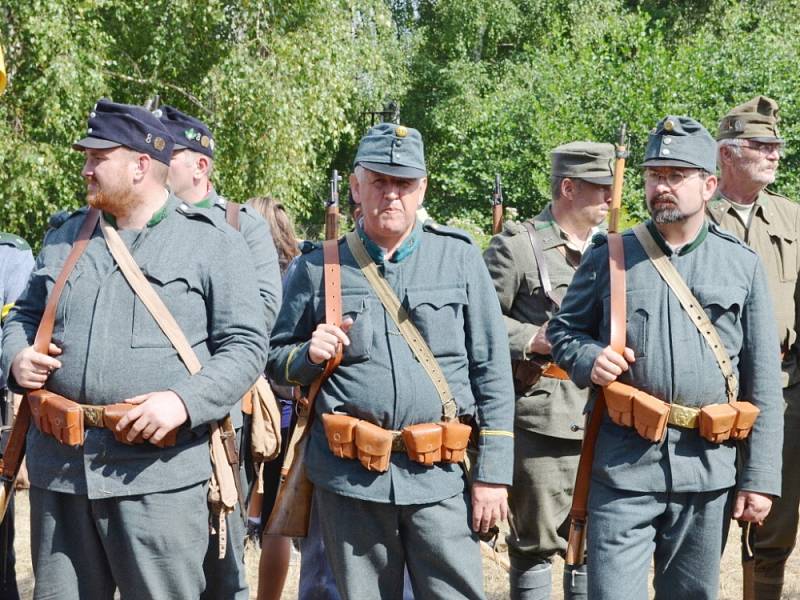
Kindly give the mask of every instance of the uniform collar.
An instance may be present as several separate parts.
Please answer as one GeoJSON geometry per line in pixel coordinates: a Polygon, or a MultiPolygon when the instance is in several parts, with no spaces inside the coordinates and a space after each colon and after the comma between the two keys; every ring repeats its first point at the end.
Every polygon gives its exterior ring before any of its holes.
{"type": "MultiPolygon", "coordinates": [[[[562,245],[566,246],[570,250],[582,254],[582,250],[576,246],[573,240],[569,236],[559,225],[552,213],[552,203],[548,203],[544,209],[537,215],[533,218],[533,225],[539,236],[544,251],[562,245]]],[[[594,227],[587,240],[586,248],[590,245],[591,239],[599,229],[594,227]]]]}
{"type": "MultiPolygon", "coordinates": [[[[419,245],[421,239],[422,227],[422,223],[417,219],[413,228],[409,235],[396,250],[388,262],[397,263],[402,261],[414,252],[419,245]]],[[[360,220],[356,227],[356,231],[370,256],[376,264],[381,265],[385,263],[385,254],[384,249],[370,239],[364,231],[360,220]]]]}
{"type": "MultiPolygon", "coordinates": [[[[735,210],[730,200],[724,196],[718,188],[708,206],[708,212],[715,224],[719,225],[724,215],[735,210]]],[[[764,222],[769,224],[771,221],[772,213],[769,195],[764,188],[758,195],[754,203],[753,212],[753,216],[759,216],[764,222]]]]}
{"type": "Polygon", "coordinates": [[[219,201],[219,197],[214,188],[212,187],[204,198],[198,202],[194,204],[195,207],[208,209],[212,207],[219,201]]]}
{"type": "MultiPolygon", "coordinates": [[[[147,228],[153,227],[157,225],[167,217],[169,211],[177,204],[178,200],[171,192],[166,201],[159,209],[155,211],[146,225],[147,228]]],[[[116,229],[117,228],[116,217],[109,213],[103,211],[103,218],[116,229]]]]}
{"type": "MultiPolygon", "coordinates": [[[[682,246],[678,252],[678,256],[683,256],[689,253],[698,247],[706,239],[708,232],[708,223],[704,221],[697,235],[693,241],[682,246]]],[[[646,226],[661,250],[663,251],[666,256],[671,256],[673,251],[660,233],[651,219],[646,222],[646,226]]]]}

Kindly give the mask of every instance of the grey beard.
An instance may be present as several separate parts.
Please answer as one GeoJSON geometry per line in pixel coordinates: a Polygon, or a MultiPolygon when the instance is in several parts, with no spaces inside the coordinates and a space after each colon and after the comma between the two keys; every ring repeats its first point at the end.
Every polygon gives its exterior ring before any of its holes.
{"type": "Polygon", "coordinates": [[[656,210],[651,210],[651,215],[654,222],[658,224],[670,224],[680,222],[687,219],[687,215],[682,212],[676,207],[669,207],[667,208],[663,208],[656,210]]]}

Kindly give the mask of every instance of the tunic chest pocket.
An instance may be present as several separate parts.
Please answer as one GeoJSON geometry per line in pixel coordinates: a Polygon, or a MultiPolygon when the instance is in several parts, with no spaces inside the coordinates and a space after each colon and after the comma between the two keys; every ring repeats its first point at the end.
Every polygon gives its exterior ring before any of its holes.
{"type": "Polygon", "coordinates": [[[463,353],[465,346],[464,319],[464,310],[468,302],[466,289],[458,287],[449,287],[436,289],[410,289],[406,290],[407,309],[413,322],[423,336],[433,353],[438,356],[463,353]]]}
{"type": "MultiPolygon", "coordinates": [[[[195,346],[207,338],[207,312],[201,284],[191,272],[191,267],[176,268],[171,265],[142,265],[141,269],[150,284],[178,323],[191,345],[195,346]]],[[[159,348],[173,346],[170,342],[144,304],[136,296],[133,310],[131,348],[159,348]]]]}
{"type": "Polygon", "coordinates": [[[773,246],[778,254],[777,259],[781,267],[779,274],[781,282],[792,282],[797,280],[798,274],[798,240],[785,234],[774,234],[770,233],[773,242],[773,246]]]}
{"type": "Polygon", "coordinates": [[[375,308],[371,299],[362,295],[354,296],[343,295],[342,300],[343,317],[349,317],[354,321],[348,333],[350,344],[344,348],[342,360],[343,364],[351,364],[368,360],[373,346],[373,329],[372,320],[375,308]]]}
{"type": "Polygon", "coordinates": [[[746,291],[742,288],[727,286],[698,286],[692,290],[708,315],[712,323],[721,333],[724,340],[736,337],[735,331],[738,327],[742,312],[746,291]],[[725,331],[730,335],[724,335],[725,331]]]}

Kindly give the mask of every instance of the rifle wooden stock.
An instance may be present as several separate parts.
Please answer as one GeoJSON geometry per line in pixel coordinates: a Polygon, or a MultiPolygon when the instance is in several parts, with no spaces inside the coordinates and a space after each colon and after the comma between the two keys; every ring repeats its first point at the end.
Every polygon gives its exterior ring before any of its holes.
{"type": "Polygon", "coordinates": [[[326,208],[325,227],[325,240],[336,240],[339,236],[339,222],[340,218],[339,214],[338,205],[330,205],[326,208]]]}
{"type": "Polygon", "coordinates": [[[502,231],[503,223],[503,205],[499,204],[494,204],[492,207],[492,232],[494,236],[502,231]]]}
{"type": "Polygon", "coordinates": [[[20,470],[25,450],[26,437],[30,424],[31,415],[29,403],[24,399],[20,404],[3,457],[0,461],[0,504],[0,523],[3,522],[9,503],[13,494],[15,482],[20,470]]]}

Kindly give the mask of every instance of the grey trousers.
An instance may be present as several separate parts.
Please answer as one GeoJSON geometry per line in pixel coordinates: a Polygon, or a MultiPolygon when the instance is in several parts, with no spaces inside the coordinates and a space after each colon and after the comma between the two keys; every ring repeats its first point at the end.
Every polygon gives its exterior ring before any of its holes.
{"type": "Polygon", "coordinates": [[[179,599],[197,599],[205,586],[202,565],[208,539],[206,484],[200,483],[186,488],[166,492],[89,501],[88,496],[59,493],[30,487],[31,549],[35,581],[34,600],[78,599],[111,600],[117,587],[123,600],[179,599]]]}
{"type": "Polygon", "coordinates": [[[760,600],[779,600],[782,592],[785,564],[794,549],[798,532],[798,517],[800,509],[800,471],[797,466],[800,462],[800,384],[784,389],[784,399],[786,403],[784,418],[783,474],[781,497],[774,500],[770,513],[762,526],[757,528],[755,534],[755,579],[756,597],[760,600]]]}
{"type": "Polygon", "coordinates": [[[719,567],[730,521],[732,489],[691,493],[643,493],[620,490],[592,481],[590,494],[587,538],[588,578],[588,597],[594,600],[648,600],[648,570],[653,556],[655,564],[654,588],[656,600],[716,600],[719,593],[719,567]]]}
{"type": "Polygon", "coordinates": [[[472,599],[484,599],[481,557],[477,537],[470,529],[469,497],[460,494],[436,503],[402,506],[358,500],[315,488],[315,500],[319,512],[326,554],[331,565],[342,600],[395,600],[403,597],[404,566],[407,566],[416,600],[438,599],[443,600],[472,599]]]}

